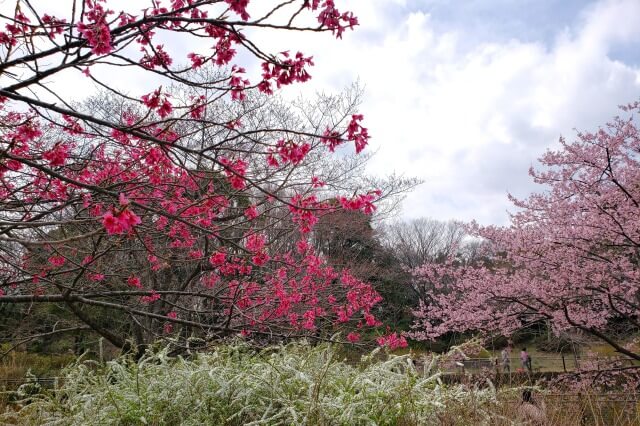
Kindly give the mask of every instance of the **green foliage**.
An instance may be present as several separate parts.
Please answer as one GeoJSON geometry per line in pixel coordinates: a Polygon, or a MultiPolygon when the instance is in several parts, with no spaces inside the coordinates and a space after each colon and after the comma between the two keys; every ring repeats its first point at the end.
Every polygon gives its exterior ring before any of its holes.
{"type": "Polygon", "coordinates": [[[454,422],[457,414],[468,416],[471,411],[478,424],[488,421],[488,411],[477,408],[491,406],[495,401],[495,391],[491,388],[469,392],[460,386],[444,386],[440,380],[440,373],[430,371],[430,366],[419,372],[407,356],[390,356],[381,361],[377,350],[364,357],[357,367],[340,360],[335,348],[329,345],[312,346],[301,343],[255,351],[243,344],[221,345],[208,354],[197,355],[192,360],[169,358],[166,351],[148,354],[138,362],[123,357],[98,368],[89,362],[80,363],[69,368],[61,386],[55,393],[36,396],[17,413],[5,414],[0,421],[14,421],[22,424],[107,425],[133,425],[270,424],[348,425],[369,424],[391,425],[402,424],[435,424],[446,408],[454,422]],[[473,410],[452,410],[451,407],[473,407],[473,410]]]}

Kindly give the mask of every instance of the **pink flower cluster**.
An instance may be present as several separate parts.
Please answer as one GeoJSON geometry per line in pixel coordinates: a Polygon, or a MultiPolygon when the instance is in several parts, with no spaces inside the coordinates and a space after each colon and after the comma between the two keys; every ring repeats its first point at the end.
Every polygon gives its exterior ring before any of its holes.
{"type": "Polygon", "coordinates": [[[301,325],[302,329],[313,330],[316,328],[315,322],[317,317],[324,315],[325,311],[321,307],[317,307],[309,310],[303,313],[302,317],[303,321],[302,321],[301,325]]]}
{"type": "Polygon", "coordinates": [[[201,55],[199,55],[195,53],[189,53],[187,56],[190,60],[192,64],[192,68],[195,69],[200,67],[204,64],[205,60],[205,58],[201,55]]]}
{"type": "Polygon", "coordinates": [[[102,222],[108,234],[121,234],[126,233],[133,229],[137,225],[141,223],[141,219],[128,208],[125,208],[117,213],[111,210],[106,212],[102,217],[102,222]]]}
{"type": "Polygon", "coordinates": [[[246,185],[244,177],[246,173],[247,167],[247,163],[241,159],[237,159],[233,161],[231,161],[225,158],[221,158],[220,163],[226,167],[224,171],[232,187],[237,190],[241,190],[245,188],[246,185]]]}
{"type": "Polygon", "coordinates": [[[65,114],[62,116],[66,124],[64,127],[64,131],[71,135],[82,135],[84,132],[84,127],[80,124],[79,120],[65,114]]]}
{"type": "Polygon", "coordinates": [[[257,209],[255,205],[251,205],[246,209],[244,211],[244,215],[247,219],[252,220],[258,217],[259,214],[257,209]]]}
{"type": "Polygon", "coordinates": [[[127,279],[127,284],[132,287],[140,289],[143,288],[140,278],[136,276],[132,275],[127,279]]]}
{"type": "Polygon", "coordinates": [[[337,131],[327,128],[325,131],[321,140],[323,144],[327,146],[331,152],[335,151],[336,147],[340,146],[344,142],[341,138],[340,135],[337,131]]]}
{"type": "Polygon", "coordinates": [[[209,262],[210,264],[215,267],[223,265],[226,261],[226,254],[223,252],[218,252],[209,257],[209,262]]]}
{"type": "Polygon", "coordinates": [[[357,342],[361,339],[361,335],[359,333],[355,332],[349,332],[346,337],[349,342],[353,343],[357,342]]]}
{"type": "Polygon", "coordinates": [[[298,194],[291,198],[291,204],[288,208],[292,214],[292,221],[297,224],[301,233],[305,234],[310,232],[312,228],[318,221],[318,217],[314,214],[312,210],[318,207],[316,197],[312,195],[305,197],[302,195],[298,194]]]}
{"type": "Polygon", "coordinates": [[[150,53],[145,47],[141,48],[142,52],[144,52],[144,55],[140,61],[140,64],[144,67],[149,69],[153,69],[158,67],[163,68],[168,68],[173,62],[173,60],[169,54],[169,53],[164,50],[164,45],[156,45],[150,53]]]}
{"type": "MultiPolygon", "coordinates": [[[[276,147],[278,153],[284,165],[285,164],[290,163],[295,164],[299,164],[306,156],[311,150],[311,146],[307,143],[297,144],[290,140],[286,142],[282,139],[277,142],[276,147]]],[[[275,167],[280,166],[276,160],[275,167]]]]}
{"type": "MultiPolygon", "coordinates": [[[[359,114],[353,114],[347,128],[347,136],[346,140],[354,142],[356,153],[360,153],[367,145],[370,138],[367,128],[362,127],[360,123],[363,119],[363,115],[359,114]]],[[[340,133],[334,129],[329,128],[327,127],[321,139],[321,142],[328,147],[331,152],[334,152],[336,148],[344,143],[345,139],[342,138],[340,133]]]]}
{"type": "Polygon", "coordinates": [[[52,38],[63,33],[67,24],[66,19],[59,19],[53,16],[46,14],[42,15],[42,21],[45,27],[47,27],[49,36],[52,38]]]}
{"type": "Polygon", "coordinates": [[[104,2],[104,0],[85,0],[85,7],[87,8],[84,15],[88,22],[82,22],[77,25],[77,29],[87,41],[94,54],[101,55],[106,55],[113,51],[111,32],[106,22],[107,15],[113,11],[105,10],[100,3],[104,2]]]}
{"type": "Polygon", "coordinates": [[[273,94],[272,81],[276,82],[277,88],[297,82],[303,83],[309,80],[311,76],[306,69],[307,66],[314,66],[312,57],[305,57],[301,52],[297,52],[295,57],[291,58],[288,52],[281,52],[284,57],[278,63],[264,62],[262,65],[262,82],[258,84],[258,89],[264,93],[273,94]]]}
{"type": "MultiPolygon", "coordinates": [[[[166,334],[171,333],[173,330],[173,324],[167,321],[164,325],[163,329],[166,334]]],[[[176,311],[171,311],[166,314],[166,317],[172,319],[178,319],[178,315],[176,311]]]]}
{"type": "Polygon", "coordinates": [[[141,96],[142,103],[150,109],[155,110],[161,118],[164,118],[171,114],[173,108],[167,96],[161,96],[161,89],[156,89],[154,92],[141,96]]]}
{"type": "Polygon", "coordinates": [[[399,348],[403,348],[408,346],[408,344],[405,337],[397,334],[397,332],[392,333],[385,336],[381,336],[376,339],[377,343],[381,346],[385,346],[392,350],[399,348]]]}
{"type": "Polygon", "coordinates": [[[247,21],[250,17],[246,10],[247,6],[248,6],[249,0],[225,0],[226,3],[229,4],[229,8],[240,16],[242,20],[247,21]]]}
{"type": "Polygon", "coordinates": [[[381,191],[377,190],[370,192],[366,194],[361,194],[352,198],[338,197],[338,200],[343,208],[346,210],[357,210],[361,211],[366,214],[371,214],[375,212],[376,206],[372,203],[376,200],[381,196],[381,191]]]}
{"type": "Polygon", "coordinates": [[[66,260],[64,256],[58,255],[53,256],[49,257],[48,262],[52,265],[57,268],[63,266],[66,262],[66,260]]]}
{"type": "Polygon", "coordinates": [[[238,52],[231,46],[239,42],[239,38],[236,34],[218,26],[212,25],[205,26],[204,30],[212,38],[217,39],[216,44],[214,47],[215,51],[214,55],[215,57],[215,64],[219,66],[228,65],[238,52]]]}
{"type": "Polygon", "coordinates": [[[144,296],[141,297],[140,300],[142,303],[149,304],[154,302],[160,299],[161,298],[160,294],[155,291],[156,290],[151,290],[150,295],[144,296]]]}
{"type": "Polygon", "coordinates": [[[48,151],[43,154],[43,158],[49,162],[52,167],[63,166],[65,163],[69,155],[69,151],[70,147],[65,144],[56,144],[52,149],[48,151]]]}
{"type": "MultiPolygon", "coordinates": [[[[322,9],[318,15],[317,19],[321,26],[330,29],[335,34],[337,38],[341,38],[344,31],[347,27],[353,29],[354,26],[358,25],[358,19],[350,12],[340,13],[336,8],[333,0],[324,0],[322,3],[322,9]]],[[[320,5],[320,0],[313,0],[312,5],[312,9],[317,9],[320,5]]]]}
{"type": "Polygon", "coordinates": [[[229,81],[230,81],[231,94],[232,100],[243,101],[246,97],[244,90],[250,83],[250,81],[241,77],[241,74],[245,74],[245,69],[234,65],[232,68],[232,74],[229,81]]]}
{"type": "Polygon", "coordinates": [[[356,153],[360,153],[367,145],[370,137],[368,133],[368,130],[360,125],[360,121],[363,119],[363,115],[359,114],[354,114],[347,128],[347,134],[348,140],[353,141],[356,149],[356,153]]]}
{"type": "Polygon", "coordinates": [[[253,252],[257,252],[262,250],[265,246],[266,242],[266,236],[259,234],[250,234],[246,239],[246,245],[245,245],[247,249],[253,252]]]}

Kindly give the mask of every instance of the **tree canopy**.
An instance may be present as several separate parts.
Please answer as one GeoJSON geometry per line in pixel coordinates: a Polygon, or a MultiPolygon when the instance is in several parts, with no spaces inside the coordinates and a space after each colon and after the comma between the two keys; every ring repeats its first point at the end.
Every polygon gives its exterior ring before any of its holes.
{"type": "MultiPolygon", "coordinates": [[[[16,0],[10,14],[1,15],[0,47],[2,82],[0,93],[0,304],[53,303],[65,310],[52,333],[89,328],[120,348],[142,347],[157,337],[216,339],[237,333],[271,339],[302,335],[321,337],[319,330],[327,324],[332,333],[345,327],[378,326],[371,309],[381,298],[370,285],[326,264],[309,243],[311,230],[323,213],[344,209],[372,213],[383,192],[376,188],[325,197],[318,192],[326,184],[305,159],[321,158],[345,144],[357,154],[364,150],[370,137],[352,101],[315,118],[290,112],[269,100],[281,87],[309,81],[314,60],[303,52],[270,52],[259,42],[261,30],[327,32],[338,38],[359,23],[353,13],[340,11],[334,1],[251,2],[247,0],[185,0],[133,2],[115,10],[114,2],[103,0],[74,0],[37,5],[27,0],[16,0]],[[90,80],[103,94],[79,103],[48,84],[61,76],[90,80]],[[151,92],[126,92],[117,84],[122,75],[158,82],[151,92]],[[262,74],[253,80],[240,64],[240,60],[258,62],[262,74]],[[277,245],[275,228],[294,233],[295,244],[277,245]],[[211,46],[190,52],[188,46],[211,46]],[[165,42],[169,36],[176,41],[170,48],[165,42]]],[[[351,333],[349,340],[356,341],[360,334],[351,333]]]]}

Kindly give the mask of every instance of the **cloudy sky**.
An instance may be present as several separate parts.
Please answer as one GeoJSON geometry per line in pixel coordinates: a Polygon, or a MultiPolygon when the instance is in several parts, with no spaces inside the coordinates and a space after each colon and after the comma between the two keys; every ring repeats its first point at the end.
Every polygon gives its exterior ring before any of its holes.
{"type": "MultiPolygon", "coordinates": [[[[640,0],[335,0],[340,9],[353,10],[362,24],[338,42],[328,34],[268,32],[260,31],[254,40],[267,51],[300,50],[316,58],[310,83],[288,88],[287,96],[318,91],[339,91],[358,79],[367,88],[362,109],[372,137],[371,149],[378,151],[368,171],[378,174],[400,172],[426,181],[406,198],[403,215],[407,218],[425,216],[441,219],[477,220],[482,223],[507,224],[508,193],[523,197],[537,189],[528,177],[528,169],[547,148],[554,148],[560,135],[573,139],[576,129],[593,130],[619,112],[616,106],[640,99],[640,0]]],[[[55,82],[67,93],[79,95],[91,92],[90,81],[75,72],[55,82]]],[[[121,74],[110,82],[136,93],[147,93],[159,83],[121,74]]],[[[47,8],[67,10],[66,2],[37,1],[47,8]]],[[[166,41],[178,50],[198,50],[198,46],[184,46],[178,41],[166,41]]],[[[114,9],[131,3],[126,0],[109,0],[114,9]]],[[[253,0],[252,7],[266,7],[264,0],[253,0]]],[[[0,8],[15,4],[0,0],[0,8]]],[[[261,16],[258,10],[250,9],[253,17],[261,16]]]]}
{"type": "Polygon", "coordinates": [[[335,2],[359,15],[361,26],[338,43],[328,38],[301,39],[302,50],[315,56],[314,78],[305,90],[338,90],[358,78],[367,88],[362,109],[373,137],[372,148],[379,151],[369,171],[375,173],[401,172],[424,179],[425,183],[408,196],[404,208],[404,217],[428,216],[440,219],[476,219],[482,223],[507,224],[509,204],[506,193],[523,196],[537,189],[528,177],[528,169],[547,148],[554,147],[560,135],[573,139],[576,129],[592,130],[620,112],[616,106],[640,99],[640,1],[514,0],[355,0],[335,2]]]}

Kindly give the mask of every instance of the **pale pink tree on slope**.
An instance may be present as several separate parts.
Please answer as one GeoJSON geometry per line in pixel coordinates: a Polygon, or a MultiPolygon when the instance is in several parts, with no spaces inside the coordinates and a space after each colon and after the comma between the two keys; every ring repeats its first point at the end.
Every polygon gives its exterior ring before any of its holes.
{"type": "MultiPolygon", "coordinates": [[[[451,258],[443,264],[429,264],[415,270],[415,280],[429,284],[429,295],[415,312],[414,337],[420,339],[434,338],[449,332],[474,331],[507,335],[539,320],[548,323],[556,333],[578,330],[605,342],[621,354],[636,360],[640,359],[640,351],[637,346],[625,344],[625,340],[640,329],[640,133],[632,118],[617,117],[594,132],[578,133],[576,142],[570,143],[561,138],[559,150],[547,152],[540,160],[543,168],[529,171],[536,183],[541,185],[541,192],[533,194],[524,200],[511,199],[518,210],[511,218],[511,225],[507,227],[473,225],[469,227],[472,234],[485,240],[491,248],[483,262],[467,264],[451,258]]],[[[622,108],[626,113],[638,113],[640,103],[622,108]]]]}

